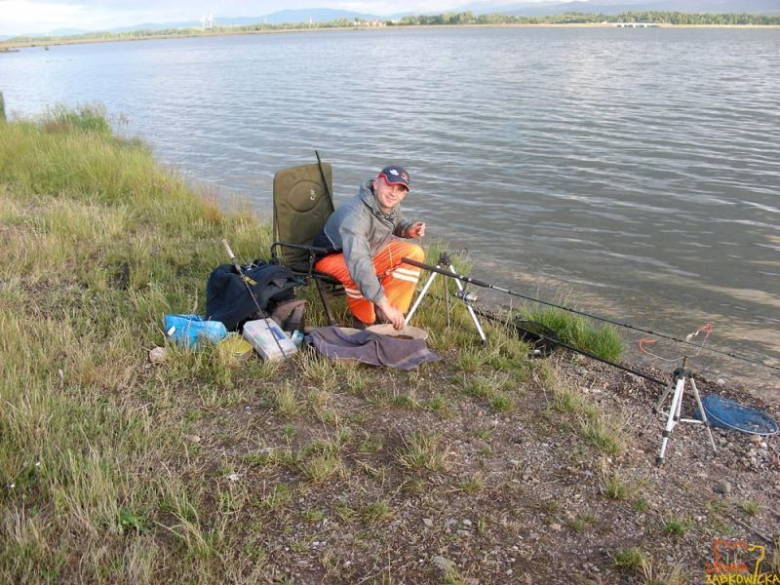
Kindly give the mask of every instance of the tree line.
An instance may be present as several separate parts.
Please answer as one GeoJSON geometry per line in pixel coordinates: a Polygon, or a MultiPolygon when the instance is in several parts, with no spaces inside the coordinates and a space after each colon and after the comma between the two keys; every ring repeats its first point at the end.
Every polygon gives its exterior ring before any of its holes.
{"type": "Polygon", "coordinates": [[[388,22],[389,25],[403,26],[426,25],[505,24],[590,24],[598,23],[643,22],[678,25],[780,25],[780,16],[758,15],[742,13],[713,14],[709,13],[693,13],[658,11],[629,11],[614,15],[595,13],[569,12],[564,14],[534,17],[518,16],[494,13],[490,14],[474,15],[471,11],[457,13],[451,12],[433,15],[405,16],[397,22],[388,22]]]}

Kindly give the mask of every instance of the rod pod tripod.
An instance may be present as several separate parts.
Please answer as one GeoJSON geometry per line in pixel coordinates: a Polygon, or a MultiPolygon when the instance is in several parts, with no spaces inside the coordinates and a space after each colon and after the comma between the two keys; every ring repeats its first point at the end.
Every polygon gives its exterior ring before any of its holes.
{"type": "MultiPolygon", "coordinates": [[[[454,279],[459,292],[453,295],[463,301],[476,328],[483,344],[487,344],[487,339],[482,327],[472,306],[471,302],[477,298],[474,295],[466,292],[465,288],[458,279],[454,279]]],[[[428,291],[438,273],[435,271],[431,271],[430,275],[414,304],[405,319],[405,325],[408,325],[412,317],[418,308],[428,291]]],[[[455,269],[451,260],[447,253],[441,253],[435,267],[441,271],[442,266],[449,268],[450,272],[455,274],[455,269]]],[[[425,265],[419,264],[415,264],[426,269],[432,268],[425,265]]],[[[403,261],[409,261],[405,257],[403,261]]],[[[441,272],[446,276],[448,274],[441,272]]]]}
{"type": "Polygon", "coordinates": [[[702,404],[698,389],[690,371],[686,369],[687,358],[683,358],[681,366],[674,371],[671,383],[665,390],[653,409],[655,413],[661,412],[661,408],[668,395],[674,390],[665,429],[662,433],[662,439],[660,452],[656,460],[658,466],[663,465],[666,449],[674,427],[679,423],[705,424],[714,454],[718,454],[711,429],[711,425],[702,404]],[[701,414],[702,420],[681,418],[681,412],[683,397],[688,383],[689,383],[701,414]]]}

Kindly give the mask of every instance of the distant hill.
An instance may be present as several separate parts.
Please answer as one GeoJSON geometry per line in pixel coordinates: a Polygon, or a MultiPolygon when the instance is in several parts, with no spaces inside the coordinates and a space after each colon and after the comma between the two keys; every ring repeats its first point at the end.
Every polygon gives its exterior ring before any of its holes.
{"type": "Polygon", "coordinates": [[[386,19],[390,17],[386,16],[380,16],[350,11],[330,9],[321,9],[282,10],[268,15],[261,22],[266,22],[269,24],[274,24],[308,22],[310,18],[312,22],[316,23],[321,22],[326,22],[338,19],[345,19],[352,20],[356,18],[363,20],[386,19]]]}
{"type": "Polygon", "coordinates": [[[476,14],[496,13],[520,16],[545,16],[573,12],[586,12],[608,14],[617,14],[628,11],[659,11],[701,13],[740,13],[773,15],[780,14],[780,2],[776,0],[619,0],[599,0],[595,2],[582,1],[562,2],[542,2],[510,4],[504,2],[490,1],[476,2],[462,5],[452,11],[459,12],[470,11],[476,14]]]}

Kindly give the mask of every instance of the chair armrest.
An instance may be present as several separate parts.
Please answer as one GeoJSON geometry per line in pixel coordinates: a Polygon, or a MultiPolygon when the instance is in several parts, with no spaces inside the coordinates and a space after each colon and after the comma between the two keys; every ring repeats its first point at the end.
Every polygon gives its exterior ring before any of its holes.
{"type": "Polygon", "coordinates": [[[279,241],[274,241],[271,247],[272,256],[275,256],[275,251],[277,247],[286,247],[294,249],[303,250],[309,251],[310,253],[327,255],[330,252],[327,249],[318,247],[295,244],[279,241]]]}

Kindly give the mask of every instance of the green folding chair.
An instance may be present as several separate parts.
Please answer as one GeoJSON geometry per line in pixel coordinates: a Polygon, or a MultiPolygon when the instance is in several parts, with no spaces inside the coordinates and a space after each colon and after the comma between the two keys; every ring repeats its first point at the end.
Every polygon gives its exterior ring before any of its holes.
{"type": "Polygon", "coordinates": [[[300,280],[302,285],[314,281],[330,326],[337,324],[329,302],[332,297],[344,294],[343,285],[331,276],[314,270],[314,264],[318,253],[327,252],[312,245],[315,238],[322,230],[328,218],[335,211],[332,196],[332,168],[330,164],[321,162],[319,153],[315,151],[318,163],[284,169],[276,173],[273,183],[273,243],[271,249],[272,262],[289,267],[300,280]]]}

